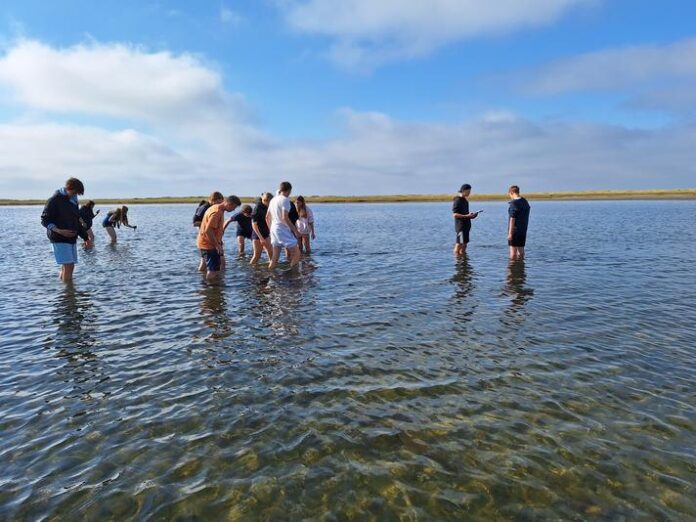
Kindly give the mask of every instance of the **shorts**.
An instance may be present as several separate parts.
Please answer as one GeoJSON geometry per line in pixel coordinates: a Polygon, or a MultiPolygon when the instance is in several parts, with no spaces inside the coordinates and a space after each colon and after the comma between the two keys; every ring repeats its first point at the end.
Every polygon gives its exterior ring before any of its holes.
{"type": "Polygon", "coordinates": [[[281,247],[290,248],[297,246],[297,239],[287,226],[281,226],[273,226],[270,232],[271,242],[273,246],[281,247]]]}
{"type": "Polygon", "coordinates": [[[456,243],[459,244],[465,244],[469,243],[470,239],[469,235],[470,231],[469,229],[464,229],[466,230],[457,231],[456,238],[456,243]]]}
{"type": "Polygon", "coordinates": [[[253,231],[252,230],[251,239],[255,241],[258,240],[265,240],[267,237],[268,239],[268,234],[260,238],[256,233],[257,232],[253,231]]]}
{"type": "Polygon", "coordinates": [[[241,232],[243,231],[238,231],[236,235],[238,236],[236,237],[243,237],[246,239],[252,239],[253,233],[254,232],[249,233],[241,232]]]}
{"type": "Polygon", "coordinates": [[[77,248],[76,244],[70,243],[52,243],[53,250],[55,259],[57,264],[61,265],[70,264],[77,264],[77,248]]]}
{"type": "Polygon", "coordinates": [[[217,250],[201,250],[201,256],[204,260],[206,264],[207,271],[211,272],[215,272],[220,270],[221,264],[221,256],[217,250]]]}
{"type": "Polygon", "coordinates": [[[526,233],[513,233],[512,238],[512,240],[508,241],[508,245],[512,247],[525,247],[526,241],[526,233]]]}

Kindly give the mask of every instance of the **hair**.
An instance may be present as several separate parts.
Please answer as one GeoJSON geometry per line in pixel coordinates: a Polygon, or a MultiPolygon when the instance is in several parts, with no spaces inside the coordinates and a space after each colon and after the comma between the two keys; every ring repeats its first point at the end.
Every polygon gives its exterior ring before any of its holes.
{"type": "Polygon", "coordinates": [[[460,189],[460,192],[464,192],[470,190],[472,188],[470,184],[463,184],[460,189]]]}
{"type": "Polygon", "coordinates": [[[201,200],[199,204],[200,205],[206,204],[207,202],[207,200],[201,200]]]}
{"type": "Polygon", "coordinates": [[[250,205],[246,204],[242,206],[241,211],[242,213],[247,214],[252,212],[252,208],[250,205]]]}
{"type": "Polygon", "coordinates": [[[212,192],[209,198],[209,202],[213,204],[219,203],[223,201],[225,199],[222,193],[217,191],[213,192],[212,192]]]}
{"type": "Polygon", "coordinates": [[[290,182],[284,181],[280,183],[279,188],[279,192],[289,192],[292,190],[292,186],[290,182]]]}
{"type": "Polygon", "coordinates": [[[261,199],[268,199],[269,201],[273,198],[273,194],[270,192],[265,192],[261,194],[261,199]]]}
{"type": "Polygon", "coordinates": [[[298,196],[295,201],[296,207],[298,214],[298,216],[302,218],[306,218],[307,216],[307,208],[305,198],[302,196],[298,196]]]}
{"type": "Polygon", "coordinates": [[[510,186],[508,192],[511,193],[518,195],[520,194],[520,190],[519,186],[515,185],[511,185],[513,186],[510,186]]]}
{"type": "Polygon", "coordinates": [[[83,207],[93,208],[95,206],[95,202],[92,200],[90,200],[83,204],[83,207]]]}
{"type": "Polygon", "coordinates": [[[65,186],[66,190],[74,191],[79,195],[84,195],[84,185],[79,179],[71,177],[65,182],[65,186]]]}
{"type": "Polygon", "coordinates": [[[235,195],[230,195],[225,198],[225,202],[226,201],[236,206],[240,206],[241,202],[240,198],[235,195]]]}

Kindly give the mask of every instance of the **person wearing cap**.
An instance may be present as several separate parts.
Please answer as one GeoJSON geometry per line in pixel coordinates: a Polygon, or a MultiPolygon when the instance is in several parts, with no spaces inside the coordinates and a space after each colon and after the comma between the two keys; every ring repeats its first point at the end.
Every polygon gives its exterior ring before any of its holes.
{"type": "Polygon", "coordinates": [[[460,187],[458,195],[454,198],[452,210],[455,224],[456,239],[454,249],[455,256],[462,256],[466,251],[470,238],[471,221],[478,216],[478,212],[470,212],[468,198],[471,192],[471,185],[465,184],[460,187]]]}
{"type": "Polygon", "coordinates": [[[69,178],[66,182],[64,187],[58,190],[47,200],[41,216],[41,223],[47,230],[47,236],[51,243],[56,262],[60,267],[60,280],[66,283],[72,282],[74,267],[77,262],[77,249],[76,244],[78,235],[84,240],[86,248],[92,248],[92,242],[89,237],[87,230],[83,225],[80,218],[78,196],[84,194],[84,184],[76,178],[69,178]]]}

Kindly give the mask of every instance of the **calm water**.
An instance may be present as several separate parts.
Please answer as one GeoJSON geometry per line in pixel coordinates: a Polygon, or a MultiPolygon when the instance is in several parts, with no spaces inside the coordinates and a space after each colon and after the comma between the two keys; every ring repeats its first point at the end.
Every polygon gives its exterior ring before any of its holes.
{"type": "Polygon", "coordinates": [[[318,226],[316,252],[297,275],[250,268],[231,254],[223,286],[207,287],[195,269],[198,260],[188,206],[132,206],[131,221],[139,225],[137,232],[121,231],[119,245],[109,248],[99,226],[96,250],[82,254],[73,289],[60,284],[39,219],[40,208],[0,208],[2,265],[0,275],[0,520],[258,520],[510,520],[684,520],[696,518],[696,202],[533,203],[527,262],[508,266],[505,241],[506,204],[474,204],[486,211],[474,224],[469,259],[456,263],[451,254],[452,226],[448,204],[314,205],[318,226]]]}

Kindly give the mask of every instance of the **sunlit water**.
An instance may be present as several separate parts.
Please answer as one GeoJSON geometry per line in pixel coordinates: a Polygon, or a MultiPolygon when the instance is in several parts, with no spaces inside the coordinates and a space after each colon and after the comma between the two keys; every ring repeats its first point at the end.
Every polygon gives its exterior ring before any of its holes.
{"type": "Polygon", "coordinates": [[[130,213],[138,232],[121,230],[117,247],[109,247],[99,226],[95,251],[81,253],[74,289],[61,284],[39,221],[40,208],[1,208],[0,379],[0,520],[253,520],[257,519],[394,520],[585,520],[683,520],[696,518],[696,202],[533,203],[526,263],[507,265],[505,203],[475,204],[486,211],[474,224],[468,259],[456,263],[451,254],[453,231],[448,204],[314,205],[319,236],[315,252],[298,273],[252,269],[233,255],[233,234],[227,237],[229,269],[221,286],[207,286],[196,271],[195,233],[190,224],[192,206],[133,206],[130,213]]]}

